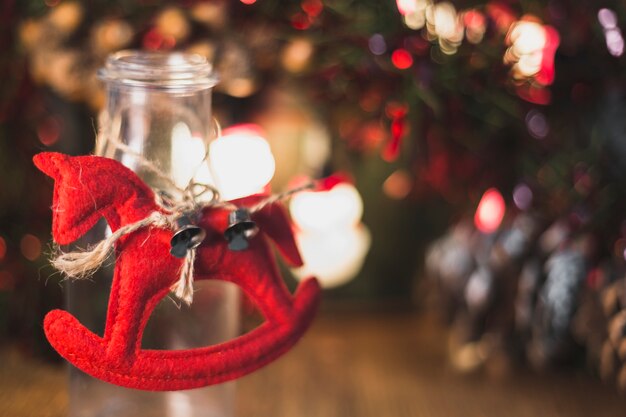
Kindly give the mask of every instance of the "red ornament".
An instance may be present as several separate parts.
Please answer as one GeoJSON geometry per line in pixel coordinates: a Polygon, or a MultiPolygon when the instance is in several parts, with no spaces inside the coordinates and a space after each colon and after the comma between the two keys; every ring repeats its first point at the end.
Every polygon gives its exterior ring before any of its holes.
{"type": "Polygon", "coordinates": [[[413,58],[409,52],[405,49],[401,48],[396,50],[392,53],[391,58],[392,62],[395,67],[402,70],[410,68],[413,64],[413,58]]]}
{"type": "Polygon", "coordinates": [[[311,25],[311,17],[305,13],[301,12],[297,12],[299,13],[294,14],[291,19],[291,23],[292,27],[298,30],[304,30],[308,29],[311,25]]]}
{"type": "Polygon", "coordinates": [[[383,159],[388,162],[395,161],[399,155],[403,137],[405,136],[408,128],[406,121],[406,117],[408,113],[408,107],[406,104],[396,103],[390,103],[387,107],[386,111],[389,117],[392,119],[391,124],[391,138],[383,150],[382,155],[383,159]]]}
{"type": "MultiPolygon", "coordinates": [[[[104,336],[95,335],[69,313],[62,310],[53,310],[45,317],[44,329],[49,342],[64,358],[83,371],[107,382],[131,388],[157,391],[190,389],[220,383],[248,374],[272,361],[290,349],[299,340],[312,320],[319,300],[319,284],[312,278],[302,282],[294,295],[290,294],[280,276],[269,242],[273,239],[283,257],[295,267],[302,264],[286,213],[281,205],[274,203],[253,214],[253,219],[260,228],[259,234],[251,240],[247,251],[231,252],[223,235],[228,225],[228,211],[222,208],[205,208],[197,225],[207,232],[207,237],[197,249],[194,279],[219,279],[237,284],[257,306],[267,320],[260,327],[247,334],[221,344],[188,350],[150,350],[141,348],[142,333],[154,309],[176,280],[183,260],[170,255],[170,241],[174,232],[166,228],[146,227],[122,237],[116,245],[116,262],[104,336]]],[[[96,156],[72,157],[56,153],[42,153],[34,157],[36,166],[55,180],[52,236],[57,243],[63,245],[73,242],[93,227],[100,217],[105,217],[113,232],[124,225],[136,222],[161,209],[155,202],[153,191],[131,171],[116,161],[96,156]]],[[[264,196],[254,196],[232,202],[239,206],[250,206],[261,200],[264,196]]]]}
{"type": "Polygon", "coordinates": [[[324,6],[321,0],[305,0],[301,2],[301,7],[306,14],[312,18],[318,17],[323,10],[324,6]]]}

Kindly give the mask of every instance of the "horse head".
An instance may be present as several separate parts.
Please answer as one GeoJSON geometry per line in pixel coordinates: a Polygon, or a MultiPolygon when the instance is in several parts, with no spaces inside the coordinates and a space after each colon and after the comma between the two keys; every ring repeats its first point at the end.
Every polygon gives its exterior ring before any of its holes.
{"type": "MultiPolygon", "coordinates": [[[[217,345],[185,350],[148,350],[141,347],[143,331],[154,308],[168,293],[177,279],[183,261],[169,253],[173,230],[153,226],[140,229],[120,239],[116,246],[116,262],[104,334],[101,338],[86,328],[71,314],[62,310],[53,310],[45,317],[44,330],[52,346],[71,363],[85,372],[108,382],[127,387],[152,390],[174,390],[195,388],[227,381],[249,373],[272,361],[294,345],[312,321],[319,298],[319,286],[314,278],[302,282],[294,295],[288,291],[279,273],[269,241],[274,241],[283,257],[292,265],[298,266],[302,263],[285,210],[280,204],[274,202],[252,215],[261,230],[245,251],[231,251],[224,237],[228,222],[229,211],[223,208],[207,207],[202,211],[198,225],[206,231],[207,237],[197,249],[194,275],[196,280],[215,279],[231,282],[239,286],[266,318],[263,324],[247,334],[217,345]]],[[[161,208],[155,203],[153,191],[130,170],[114,160],[93,156],[71,157],[55,153],[41,153],[34,158],[35,164],[55,180],[53,211],[53,239],[60,244],[68,244],[87,232],[103,216],[114,231],[120,227],[143,219],[161,208]]],[[[238,206],[252,206],[263,197],[254,196],[232,202],[238,206]]]]}

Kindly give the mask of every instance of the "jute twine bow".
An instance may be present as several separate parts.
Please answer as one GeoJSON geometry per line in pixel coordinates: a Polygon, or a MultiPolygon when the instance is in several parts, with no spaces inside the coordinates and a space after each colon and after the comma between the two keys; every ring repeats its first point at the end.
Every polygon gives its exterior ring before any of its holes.
{"type": "MultiPolygon", "coordinates": [[[[167,228],[176,231],[178,227],[177,220],[182,216],[188,215],[197,216],[205,207],[219,207],[231,210],[237,210],[237,206],[221,199],[219,192],[214,186],[194,182],[195,174],[184,189],[179,188],[172,179],[161,171],[157,166],[124,144],[109,138],[108,142],[123,152],[134,157],[141,165],[166,183],[180,195],[173,197],[164,197],[159,191],[155,189],[155,201],[162,210],[153,212],[145,218],[136,222],[122,226],[105,239],[89,249],[85,250],[61,253],[51,261],[52,265],[70,279],[84,279],[90,277],[96,270],[100,268],[113,251],[118,240],[124,236],[146,227],[167,228]],[[208,192],[213,193],[209,202],[199,202],[198,198],[208,192]]],[[[196,257],[196,248],[189,248],[186,253],[177,281],[170,289],[176,297],[188,305],[193,301],[193,285],[194,265],[196,257]]],[[[259,211],[269,205],[289,197],[296,193],[314,187],[314,183],[309,183],[278,194],[270,195],[247,209],[251,214],[259,211]]],[[[206,153],[202,163],[207,160],[206,153]]]]}

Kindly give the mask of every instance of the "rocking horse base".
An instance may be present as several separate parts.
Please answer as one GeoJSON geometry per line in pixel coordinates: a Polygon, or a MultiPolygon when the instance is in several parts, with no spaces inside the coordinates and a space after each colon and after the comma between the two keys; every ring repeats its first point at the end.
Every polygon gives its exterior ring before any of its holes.
{"type": "Polygon", "coordinates": [[[184,390],[222,383],[246,375],[274,360],[294,345],[304,333],[313,319],[319,299],[319,285],[314,278],[301,283],[294,297],[293,311],[287,322],[268,321],[253,331],[230,341],[206,347],[183,350],[156,350],[142,349],[122,355],[110,341],[95,334],[81,324],[77,318],[64,310],[53,310],[45,317],[44,328],[47,337],[53,347],[72,364],[83,371],[104,381],[125,387],[156,391],[184,390]]]}
{"type": "MultiPolygon", "coordinates": [[[[232,382],[203,388],[173,392],[153,392],[126,388],[104,382],[85,373],[74,366],[69,366],[69,398],[68,417],[144,417],[169,417],[173,416],[194,417],[233,417],[237,383],[232,382]]],[[[226,341],[238,335],[240,331],[240,290],[235,285],[219,281],[202,281],[197,283],[196,302],[189,307],[183,306],[180,310],[170,299],[164,299],[156,309],[144,333],[143,344],[152,349],[176,349],[200,347],[226,341]],[[198,328],[211,329],[207,332],[197,332],[198,328]]],[[[101,335],[106,314],[106,302],[92,302],[109,293],[110,279],[108,285],[106,278],[100,276],[91,281],[66,281],[65,288],[69,310],[75,317],[101,335]]]]}

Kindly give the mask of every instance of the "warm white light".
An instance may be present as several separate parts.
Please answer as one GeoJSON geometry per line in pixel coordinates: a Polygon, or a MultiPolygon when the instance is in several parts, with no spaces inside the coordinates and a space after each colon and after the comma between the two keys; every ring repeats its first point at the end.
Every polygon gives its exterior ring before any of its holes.
{"type": "Polygon", "coordinates": [[[523,55],[532,54],[542,50],[546,43],[546,32],[543,26],[539,23],[528,21],[519,21],[513,25],[510,34],[510,40],[512,44],[512,52],[519,57],[523,55]]]}
{"type": "Polygon", "coordinates": [[[254,131],[244,126],[240,128],[236,127],[226,130],[223,135],[210,143],[209,157],[210,165],[216,184],[224,199],[230,200],[262,192],[264,188],[271,180],[275,171],[275,161],[268,143],[254,131]]]}
{"type": "Polygon", "coordinates": [[[467,38],[470,43],[476,44],[482,41],[484,35],[486,30],[486,19],[484,15],[479,11],[475,9],[471,9],[463,13],[463,21],[465,25],[465,34],[467,38]]]}
{"type": "Polygon", "coordinates": [[[420,29],[425,26],[426,20],[425,16],[423,12],[414,12],[404,16],[404,24],[411,29],[416,30],[420,29]]]}
{"type": "MultiPolygon", "coordinates": [[[[220,192],[221,197],[226,200],[230,200],[262,192],[273,176],[275,171],[275,162],[269,145],[266,140],[261,137],[257,128],[252,125],[243,125],[232,127],[224,131],[223,135],[210,143],[208,162],[204,160],[206,149],[205,141],[200,137],[193,135],[186,123],[178,122],[172,130],[172,147],[171,154],[172,178],[178,187],[185,188],[192,177],[198,183],[215,185],[220,192]]],[[[211,194],[207,193],[199,197],[200,202],[211,198],[211,194]]]]}
{"type": "Polygon", "coordinates": [[[507,42],[510,46],[505,53],[504,62],[513,65],[512,71],[514,77],[521,79],[535,76],[538,81],[544,84],[553,82],[554,74],[553,55],[559,42],[558,35],[554,29],[543,25],[537,22],[524,20],[516,22],[512,25],[507,38],[507,42]]]}
{"type": "Polygon", "coordinates": [[[359,271],[363,263],[371,242],[369,231],[360,221],[363,211],[362,199],[354,186],[348,183],[340,183],[327,191],[307,192],[299,193],[292,198],[290,205],[290,213],[297,227],[296,238],[305,265],[294,271],[297,277],[302,278],[316,276],[323,287],[329,288],[344,284],[353,278],[359,271]]]}
{"type": "Polygon", "coordinates": [[[515,67],[515,69],[520,75],[524,77],[528,77],[534,75],[538,73],[541,67],[542,57],[542,53],[536,53],[532,54],[526,55],[521,56],[518,62],[515,67]]]}
{"type": "Polygon", "coordinates": [[[440,38],[458,40],[458,22],[456,9],[450,2],[442,2],[433,6],[432,23],[433,23],[435,32],[440,38]]]}
{"type": "Polygon", "coordinates": [[[426,11],[432,4],[432,0],[412,0],[410,7],[407,7],[404,13],[400,5],[400,1],[398,1],[398,7],[403,15],[404,21],[407,26],[408,27],[415,30],[421,29],[425,25],[426,21],[426,11]]]}
{"type": "Polygon", "coordinates": [[[286,45],[281,54],[281,62],[284,68],[290,72],[295,73],[301,72],[307,67],[310,62],[314,52],[314,48],[312,42],[306,38],[295,38],[286,45]]]}
{"type": "Polygon", "coordinates": [[[463,22],[453,4],[449,2],[443,2],[434,4],[424,3],[425,6],[423,14],[426,19],[428,34],[428,39],[433,40],[437,39],[441,50],[444,54],[451,55],[456,53],[464,37],[465,29],[463,22]]]}
{"type": "Polygon", "coordinates": [[[303,231],[327,231],[339,228],[355,227],[360,221],[363,210],[363,204],[360,196],[355,187],[350,184],[344,183],[337,185],[328,191],[314,192],[303,192],[295,195],[292,199],[290,205],[290,209],[291,215],[296,225],[303,231]]]}
{"type": "Polygon", "coordinates": [[[294,271],[295,275],[302,280],[314,275],[324,288],[330,288],[345,284],[357,275],[361,268],[371,243],[370,233],[363,224],[358,227],[352,227],[324,232],[303,232],[297,234],[297,242],[304,261],[304,266],[294,271]]]}
{"type": "MultiPolygon", "coordinates": [[[[177,186],[184,189],[193,177],[195,182],[206,184],[212,184],[212,179],[207,164],[203,162],[206,151],[206,146],[204,141],[201,137],[193,136],[188,126],[182,122],[178,122],[172,130],[171,155],[172,178],[177,186]]],[[[212,196],[208,195],[205,197],[209,198],[212,196]]],[[[201,199],[206,196],[200,196],[201,199]]]]}
{"type": "Polygon", "coordinates": [[[178,54],[174,53],[176,54],[170,54],[167,58],[167,65],[173,67],[186,64],[186,59],[182,54],[178,54]]]}
{"type": "Polygon", "coordinates": [[[397,3],[397,7],[399,11],[402,15],[407,15],[413,13],[417,10],[417,0],[397,0],[396,3],[397,3]]]}

